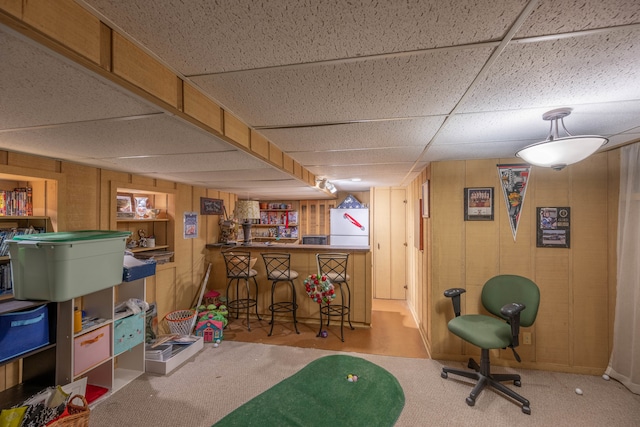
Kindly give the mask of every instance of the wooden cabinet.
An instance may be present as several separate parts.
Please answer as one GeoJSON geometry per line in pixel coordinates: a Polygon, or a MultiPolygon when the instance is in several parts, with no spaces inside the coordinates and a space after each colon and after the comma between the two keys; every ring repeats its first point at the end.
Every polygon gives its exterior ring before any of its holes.
{"type": "Polygon", "coordinates": [[[114,306],[131,299],[145,300],[145,278],[128,282],[124,282],[116,286],[98,291],[72,300],[59,303],[60,307],[57,329],[58,334],[56,384],[65,384],[86,377],[87,383],[107,389],[106,396],[120,389],[144,372],[145,359],[144,354],[144,313],[138,321],[139,315],[116,313],[114,306]],[[84,312],[87,319],[97,319],[90,322],[85,322],[80,332],[74,333],[74,311],[76,307],[84,312]],[[119,326],[124,323],[127,327],[126,338],[131,339],[134,335],[131,345],[122,344],[123,334],[119,326]]]}
{"type": "Polygon", "coordinates": [[[280,240],[289,243],[295,243],[299,240],[298,215],[298,211],[293,209],[285,209],[277,208],[271,209],[267,208],[265,209],[260,209],[260,213],[261,217],[258,223],[253,225],[252,234],[253,240],[259,242],[280,240]]]}

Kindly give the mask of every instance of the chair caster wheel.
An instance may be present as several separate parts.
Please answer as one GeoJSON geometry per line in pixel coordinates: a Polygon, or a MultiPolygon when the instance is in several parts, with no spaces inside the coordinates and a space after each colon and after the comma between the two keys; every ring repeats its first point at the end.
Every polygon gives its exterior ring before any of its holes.
{"type": "MultiPolygon", "coordinates": [[[[468,406],[474,406],[475,404],[475,399],[471,398],[472,397],[467,397],[466,400],[466,404],[467,402],[468,406]]],[[[524,407],[523,410],[524,412],[524,407]]]]}
{"type": "Polygon", "coordinates": [[[447,379],[448,377],[448,373],[446,372],[441,372],[441,376],[443,379],[447,379]]]}
{"type": "Polygon", "coordinates": [[[521,381],[519,380],[514,380],[513,384],[518,387],[521,387],[521,381]]]}
{"type": "Polygon", "coordinates": [[[528,415],[532,414],[531,413],[531,410],[529,406],[523,406],[522,408],[522,412],[528,415]]]}

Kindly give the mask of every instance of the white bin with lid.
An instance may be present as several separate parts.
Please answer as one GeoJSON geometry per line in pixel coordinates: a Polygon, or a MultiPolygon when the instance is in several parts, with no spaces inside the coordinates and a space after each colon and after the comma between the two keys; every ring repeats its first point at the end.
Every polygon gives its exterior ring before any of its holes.
{"type": "Polygon", "coordinates": [[[90,230],[82,231],[47,233],[16,236],[9,243],[9,249],[14,292],[14,298],[21,300],[28,299],[60,302],[98,291],[122,283],[124,254],[127,239],[131,232],[90,230]]]}

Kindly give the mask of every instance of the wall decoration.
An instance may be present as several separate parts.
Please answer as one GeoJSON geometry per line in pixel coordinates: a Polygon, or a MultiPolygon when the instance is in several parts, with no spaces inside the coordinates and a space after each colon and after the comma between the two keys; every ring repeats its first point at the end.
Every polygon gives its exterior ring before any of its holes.
{"type": "Polygon", "coordinates": [[[422,184],[422,217],[427,218],[429,217],[429,183],[429,179],[422,184]]]}
{"type": "Polygon", "coordinates": [[[474,188],[464,188],[464,201],[465,205],[464,210],[464,221],[490,221],[494,220],[494,187],[476,187],[474,188]]]}
{"type": "Polygon", "coordinates": [[[505,164],[503,165],[497,165],[499,178],[503,192],[509,220],[514,241],[516,240],[517,231],[521,213],[524,202],[530,174],[531,166],[526,164],[505,164]]]}
{"type": "Polygon", "coordinates": [[[198,235],[198,216],[197,212],[184,212],[184,232],[183,236],[185,239],[192,238],[196,238],[198,235]]]}
{"type": "Polygon", "coordinates": [[[570,248],[570,207],[537,207],[537,247],[570,248]]]}
{"type": "Polygon", "coordinates": [[[200,215],[224,215],[224,201],[221,199],[217,199],[200,197],[200,215]]]}
{"type": "Polygon", "coordinates": [[[133,208],[133,202],[131,194],[117,194],[116,214],[116,218],[121,219],[130,219],[134,218],[135,214],[133,208]]]}

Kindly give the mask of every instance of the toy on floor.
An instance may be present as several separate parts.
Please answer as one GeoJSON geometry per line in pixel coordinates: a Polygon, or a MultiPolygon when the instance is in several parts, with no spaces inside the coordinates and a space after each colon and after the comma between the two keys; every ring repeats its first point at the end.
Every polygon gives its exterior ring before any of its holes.
{"type": "Polygon", "coordinates": [[[228,325],[228,310],[226,306],[222,304],[218,305],[212,303],[208,305],[200,305],[197,309],[197,319],[195,331],[195,336],[201,336],[204,338],[204,342],[218,342],[223,339],[223,329],[228,325]]]}

